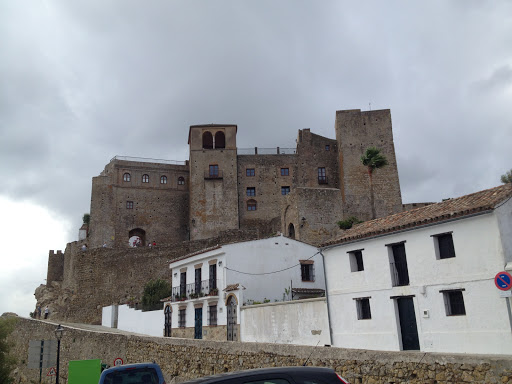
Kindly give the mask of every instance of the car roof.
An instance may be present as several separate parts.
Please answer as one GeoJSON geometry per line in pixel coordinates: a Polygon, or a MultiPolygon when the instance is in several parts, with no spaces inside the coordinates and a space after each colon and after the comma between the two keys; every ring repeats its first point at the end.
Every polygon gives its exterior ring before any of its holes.
{"type": "Polygon", "coordinates": [[[253,369],[226,373],[203,377],[182,383],[182,384],[205,383],[212,383],[222,381],[228,379],[235,379],[239,377],[245,377],[254,375],[277,374],[286,374],[290,375],[301,374],[317,374],[324,373],[322,374],[335,373],[334,369],[322,367],[311,367],[298,366],[294,367],[277,367],[253,369]]]}
{"type": "Polygon", "coordinates": [[[128,364],[111,367],[103,371],[104,372],[110,373],[111,372],[124,370],[128,369],[143,368],[156,368],[160,369],[159,365],[155,363],[151,363],[147,362],[149,363],[138,363],[128,364]]]}

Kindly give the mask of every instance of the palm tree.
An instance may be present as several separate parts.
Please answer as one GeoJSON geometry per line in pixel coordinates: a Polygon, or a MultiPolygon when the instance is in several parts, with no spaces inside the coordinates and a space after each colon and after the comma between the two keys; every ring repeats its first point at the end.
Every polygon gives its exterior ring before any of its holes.
{"type": "Polygon", "coordinates": [[[369,177],[370,191],[370,200],[372,211],[372,219],[376,219],[376,213],[374,201],[374,195],[373,186],[372,175],[375,170],[387,166],[388,162],[385,156],[380,153],[380,149],[374,147],[370,147],[366,149],[366,152],[361,157],[361,161],[363,165],[367,167],[369,177]]]}

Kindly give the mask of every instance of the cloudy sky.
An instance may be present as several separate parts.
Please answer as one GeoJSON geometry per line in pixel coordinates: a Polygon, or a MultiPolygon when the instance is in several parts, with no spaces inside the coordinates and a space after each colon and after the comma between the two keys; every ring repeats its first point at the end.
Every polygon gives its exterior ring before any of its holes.
{"type": "Polygon", "coordinates": [[[48,249],[65,249],[66,242],[77,240],[82,214],[89,211],[91,178],[99,174],[113,156],[122,155],[175,160],[188,159],[187,135],[189,125],[208,123],[238,123],[238,147],[294,147],[298,129],[305,128],[334,139],[335,110],[350,109],[391,109],[403,202],[438,201],[499,185],[500,176],[512,167],[510,148],[512,137],[512,3],[508,1],[346,1],[256,0],[252,1],[90,0],[1,0],[0,7],[0,227],[4,238],[0,256],[0,312],[13,311],[25,316],[35,307],[34,289],[45,281],[48,249]]]}

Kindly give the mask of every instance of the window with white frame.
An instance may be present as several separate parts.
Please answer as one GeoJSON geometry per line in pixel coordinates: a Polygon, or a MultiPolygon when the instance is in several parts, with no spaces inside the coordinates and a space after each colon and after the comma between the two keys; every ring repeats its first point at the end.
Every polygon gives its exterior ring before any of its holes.
{"type": "Polygon", "coordinates": [[[183,328],[186,326],[186,308],[181,309],[180,307],[178,315],[178,327],[183,328]]]}
{"type": "Polygon", "coordinates": [[[301,270],[301,277],[302,281],[307,282],[314,282],[315,280],[314,267],[314,261],[312,260],[300,260],[301,270]]]}
{"type": "Polygon", "coordinates": [[[448,232],[450,233],[445,233],[433,235],[436,257],[438,260],[442,259],[455,258],[455,252],[452,234],[452,232],[448,232]]]}
{"type": "Polygon", "coordinates": [[[208,308],[208,325],[211,326],[216,326],[217,324],[217,304],[213,305],[209,305],[208,308]]]}
{"type": "Polygon", "coordinates": [[[366,297],[362,298],[355,298],[357,313],[358,320],[364,320],[371,319],[370,301],[369,303],[369,301],[370,297],[366,297]]]}
{"type": "Polygon", "coordinates": [[[446,290],[440,291],[443,295],[446,313],[447,316],[455,316],[466,315],[463,294],[464,289],[456,289],[452,290],[446,290]]]}
{"type": "Polygon", "coordinates": [[[351,272],[365,271],[364,270],[363,258],[362,251],[364,249],[359,249],[361,250],[348,251],[350,263],[351,272]]]}

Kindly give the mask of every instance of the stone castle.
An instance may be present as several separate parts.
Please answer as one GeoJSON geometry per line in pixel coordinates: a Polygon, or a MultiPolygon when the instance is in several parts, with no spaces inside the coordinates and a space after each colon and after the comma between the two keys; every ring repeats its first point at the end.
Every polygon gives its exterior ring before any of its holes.
{"type": "Polygon", "coordinates": [[[376,146],[386,157],[390,164],[374,173],[373,179],[375,207],[378,218],[403,211],[392,131],[390,110],[365,111],[347,110],[336,112],[335,139],[319,136],[306,129],[299,130],[296,149],[239,149],[236,144],[237,126],[228,124],[192,125],[189,130],[189,161],[177,162],[115,157],[92,182],[91,218],[87,234],[82,240],[68,244],[65,253],[50,251],[46,286],[41,286],[35,291],[39,306],[49,304],[58,318],[83,322],[98,322],[101,317],[101,306],[138,300],[146,282],[159,277],[170,281],[169,260],[216,244],[265,237],[279,232],[315,246],[338,233],[337,221],[353,216],[361,220],[370,219],[372,214],[368,174],[360,159],[367,147],[376,146]],[[130,248],[135,237],[142,246],[154,241],[158,246],[130,248]],[[79,251],[82,244],[87,244],[88,252],[79,251]]]}

